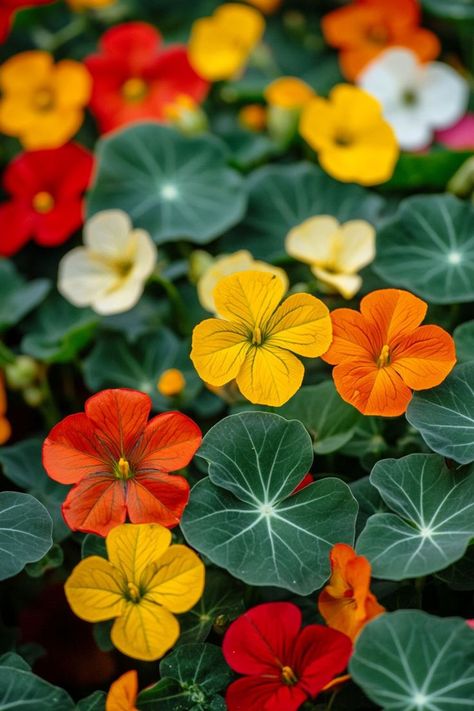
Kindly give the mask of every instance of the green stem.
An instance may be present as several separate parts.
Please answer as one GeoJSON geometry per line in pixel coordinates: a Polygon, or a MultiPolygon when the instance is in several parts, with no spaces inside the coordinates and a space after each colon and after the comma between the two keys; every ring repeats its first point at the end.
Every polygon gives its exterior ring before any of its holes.
{"type": "Polygon", "coordinates": [[[338,690],[337,689],[333,691],[329,699],[327,706],[326,711],[331,711],[332,708],[337,695],[338,690]]]}
{"type": "Polygon", "coordinates": [[[422,576],[415,579],[415,588],[418,608],[421,609],[423,608],[423,592],[426,580],[426,576],[422,576]]]}
{"type": "Polygon", "coordinates": [[[178,324],[182,333],[186,335],[190,333],[191,327],[185,305],[177,289],[174,284],[160,273],[154,272],[150,278],[151,282],[158,284],[165,290],[175,314],[178,324]]]}
{"type": "Polygon", "coordinates": [[[63,45],[82,34],[86,29],[87,23],[84,15],[77,15],[70,22],[55,33],[50,32],[42,28],[38,28],[35,33],[38,45],[44,50],[50,52],[54,52],[63,45]]]}
{"type": "Polygon", "coordinates": [[[50,387],[47,374],[45,374],[41,386],[44,396],[43,402],[41,403],[40,408],[46,427],[49,430],[59,422],[61,418],[61,415],[54,399],[52,391],[50,387]]]}

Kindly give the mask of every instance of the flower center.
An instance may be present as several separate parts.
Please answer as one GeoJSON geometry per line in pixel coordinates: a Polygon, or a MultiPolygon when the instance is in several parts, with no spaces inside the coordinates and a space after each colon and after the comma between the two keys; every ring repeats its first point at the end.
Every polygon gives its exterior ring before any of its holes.
{"type": "Polygon", "coordinates": [[[262,335],[261,330],[259,327],[255,327],[253,331],[252,338],[252,344],[255,345],[261,345],[262,341],[262,335]]]}
{"type": "Polygon", "coordinates": [[[44,214],[50,212],[54,208],[55,202],[53,196],[48,192],[44,191],[40,191],[34,195],[32,203],[33,207],[36,212],[44,214]]]}
{"type": "Polygon", "coordinates": [[[291,667],[287,666],[283,666],[281,672],[281,678],[282,682],[286,685],[291,686],[297,683],[298,679],[291,667]]]}
{"type": "Polygon", "coordinates": [[[134,103],[142,101],[147,95],[149,90],[148,85],[142,78],[134,77],[125,81],[121,88],[122,95],[126,101],[134,103]]]}
{"type": "Polygon", "coordinates": [[[131,601],[135,603],[139,602],[139,601],[141,597],[140,591],[138,587],[135,583],[131,582],[127,582],[127,593],[128,597],[131,601]]]}
{"type": "Polygon", "coordinates": [[[415,91],[411,89],[406,89],[402,94],[402,102],[407,106],[412,106],[416,104],[417,102],[417,95],[415,91]]]}
{"type": "Polygon", "coordinates": [[[368,41],[374,44],[379,45],[385,45],[388,41],[389,38],[387,30],[383,25],[376,25],[371,27],[367,33],[367,37],[368,41]]]}
{"type": "Polygon", "coordinates": [[[383,346],[377,361],[377,366],[378,368],[382,368],[386,366],[390,363],[390,351],[389,346],[386,344],[383,346]]]}
{"type": "Polygon", "coordinates": [[[333,139],[335,144],[340,147],[345,147],[350,146],[353,142],[352,137],[348,135],[348,133],[343,130],[338,130],[333,139]]]}
{"type": "Polygon", "coordinates": [[[54,103],[54,95],[51,89],[47,88],[41,88],[36,91],[33,96],[33,103],[35,108],[40,111],[48,111],[53,107],[54,103]]]}
{"type": "Polygon", "coordinates": [[[126,480],[133,476],[129,463],[127,459],[123,457],[121,457],[116,465],[115,465],[114,469],[115,477],[126,480]]]}

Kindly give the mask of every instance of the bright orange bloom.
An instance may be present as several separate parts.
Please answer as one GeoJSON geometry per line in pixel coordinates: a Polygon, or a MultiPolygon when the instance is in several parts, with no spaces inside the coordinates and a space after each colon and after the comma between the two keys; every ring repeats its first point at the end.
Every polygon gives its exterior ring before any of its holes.
{"type": "Polygon", "coordinates": [[[318,602],[319,611],[327,625],[347,635],[353,640],[367,622],[385,611],[384,607],[379,604],[376,598],[370,591],[371,565],[365,557],[356,555],[355,551],[348,545],[340,543],[334,545],[330,553],[331,573],[329,583],[320,594],[318,602]]]}
{"type": "Polygon", "coordinates": [[[456,363],[454,340],[446,331],[435,325],[420,325],[426,315],[427,304],[409,292],[395,289],[384,289],[373,292],[362,299],[360,312],[345,308],[337,309],[331,313],[333,328],[333,340],[329,350],[321,357],[328,363],[336,366],[333,371],[334,384],[341,397],[366,415],[398,416],[404,413],[412,396],[412,390],[423,390],[435,387],[445,379],[456,363]]]}
{"type": "Polygon", "coordinates": [[[0,371],[0,445],[4,444],[9,438],[11,434],[11,428],[9,422],[5,416],[7,407],[6,394],[3,377],[2,373],[0,371]]]}
{"type": "Polygon", "coordinates": [[[116,681],[111,684],[106,700],[105,707],[105,711],[137,711],[136,704],[138,689],[138,678],[136,670],[130,670],[119,677],[116,681]]]}
{"type": "Polygon", "coordinates": [[[414,51],[422,61],[432,60],[439,54],[440,44],[436,36],[430,31],[419,27],[420,12],[417,0],[355,0],[352,4],[329,13],[322,19],[322,30],[328,44],[341,50],[339,59],[342,70],[347,79],[354,80],[366,65],[387,48],[395,46],[408,48],[414,51]]]}

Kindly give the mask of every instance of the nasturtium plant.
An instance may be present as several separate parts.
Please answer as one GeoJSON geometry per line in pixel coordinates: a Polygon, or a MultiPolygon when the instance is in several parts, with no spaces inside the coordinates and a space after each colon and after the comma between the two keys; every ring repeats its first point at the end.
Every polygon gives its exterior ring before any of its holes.
{"type": "Polygon", "coordinates": [[[430,448],[435,451],[462,464],[467,464],[474,461],[474,362],[471,361],[457,367],[440,386],[432,390],[416,393],[407,411],[407,418],[410,424],[418,430],[430,448]]]}
{"type": "Polygon", "coordinates": [[[0,330],[14,326],[27,314],[31,311],[44,299],[51,287],[51,282],[47,279],[41,278],[26,283],[25,279],[18,273],[12,262],[5,259],[0,258],[0,330]]]}
{"type": "Polygon", "coordinates": [[[189,504],[183,516],[181,527],[188,542],[217,565],[226,569],[233,575],[252,585],[272,585],[285,588],[304,595],[316,590],[329,575],[328,553],[332,543],[343,541],[352,543],[357,505],[347,486],[337,478],[320,479],[293,494],[312,465],[312,447],[310,437],[301,423],[271,413],[248,412],[230,416],[216,424],[204,438],[198,455],[209,463],[209,476],[193,486],[189,504]]]}
{"type": "Polygon", "coordinates": [[[470,707],[474,693],[474,663],[473,632],[462,619],[453,617],[444,619],[416,610],[401,610],[381,615],[367,625],[357,639],[349,667],[351,675],[372,701],[388,711],[403,709],[407,711],[446,711],[470,707]]]}
{"type": "MultiPolygon", "coordinates": [[[[14,653],[7,653],[0,657],[0,709],[10,709],[14,708],[21,709],[33,708],[38,711],[72,711],[76,708],[70,696],[62,689],[49,683],[32,672],[28,663],[20,656],[14,653]]],[[[77,708],[84,710],[89,707],[81,706],[77,708]]],[[[93,707],[88,708],[92,711],[93,707]]]]}
{"type": "Polygon", "coordinates": [[[246,204],[246,196],[241,176],[227,165],[227,149],[217,138],[209,135],[188,138],[171,128],[149,123],[128,127],[103,140],[98,149],[98,170],[88,201],[89,214],[112,208],[120,208],[128,213],[134,225],[147,230],[158,244],[184,238],[192,242],[207,243],[232,226],[243,216],[246,204]]]}
{"type": "Polygon", "coordinates": [[[474,320],[471,320],[459,325],[455,330],[453,334],[456,346],[456,351],[458,362],[465,362],[470,360],[474,360],[474,320]]]}
{"type": "Polygon", "coordinates": [[[401,202],[394,217],[379,230],[377,236],[377,255],[373,267],[376,273],[389,284],[408,289],[434,304],[444,304],[474,301],[474,245],[472,238],[474,227],[474,207],[450,195],[408,197],[401,202]]]}
{"type": "Polygon", "coordinates": [[[390,512],[371,515],[357,541],[357,550],[371,561],[373,573],[376,577],[392,580],[418,577],[441,570],[462,557],[474,533],[474,468],[460,469],[448,468],[443,458],[433,454],[412,454],[397,460],[391,459],[379,461],[370,474],[370,482],[379,492],[390,512]]]}

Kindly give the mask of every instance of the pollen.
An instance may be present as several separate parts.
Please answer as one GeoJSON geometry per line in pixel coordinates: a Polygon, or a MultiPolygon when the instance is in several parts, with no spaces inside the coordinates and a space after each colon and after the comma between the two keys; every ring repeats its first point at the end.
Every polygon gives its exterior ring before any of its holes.
{"type": "Polygon", "coordinates": [[[40,191],[34,195],[32,203],[35,211],[42,214],[50,212],[54,208],[55,202],[53,196],[49,192],[45,191],[40,191]]]}
{"type": "Polygon", "coordinates": [[[390,362],[390,351],[389,346],[386,344],[383,346],[377,361],[377,367],[380,368],[386,367],[390,362]]]}
{"type": "Polygon", "coordinates": [[[128,479],[130,476],[130,468],[128,460],[123,457],[121,457],[118,463],[117,467],[119,476],[124,479],[128,479]]]}
{"type": "Polygon", "coordinates": [[[121,93],[125,100],[131,103],[142,101],[148,93],[148,85],[142,78],[132,77],[124,82],[121,89],[121,93]]]}
{"type": "Polygon", "coordinates": [[[138,587],[135,583],[131,582],[127,583],[128,596],[132,602],[138,602],[140,599],[140,592],[138,587]]]}
{"type": "Polygon", "coordinates": [[[287,685],[291,686],[297,683],[298,679],[291,667],[287,666],[283,666],[281,673],[281,678],[283,683],[287,685]]]}
{"type": "Polygon", "coordinates": [[[252,344],[257,345],[261,345],[262,341],[262,337],[261,330],[259,327],[255,327],[253,331],[252,338],[252,344]]]}

